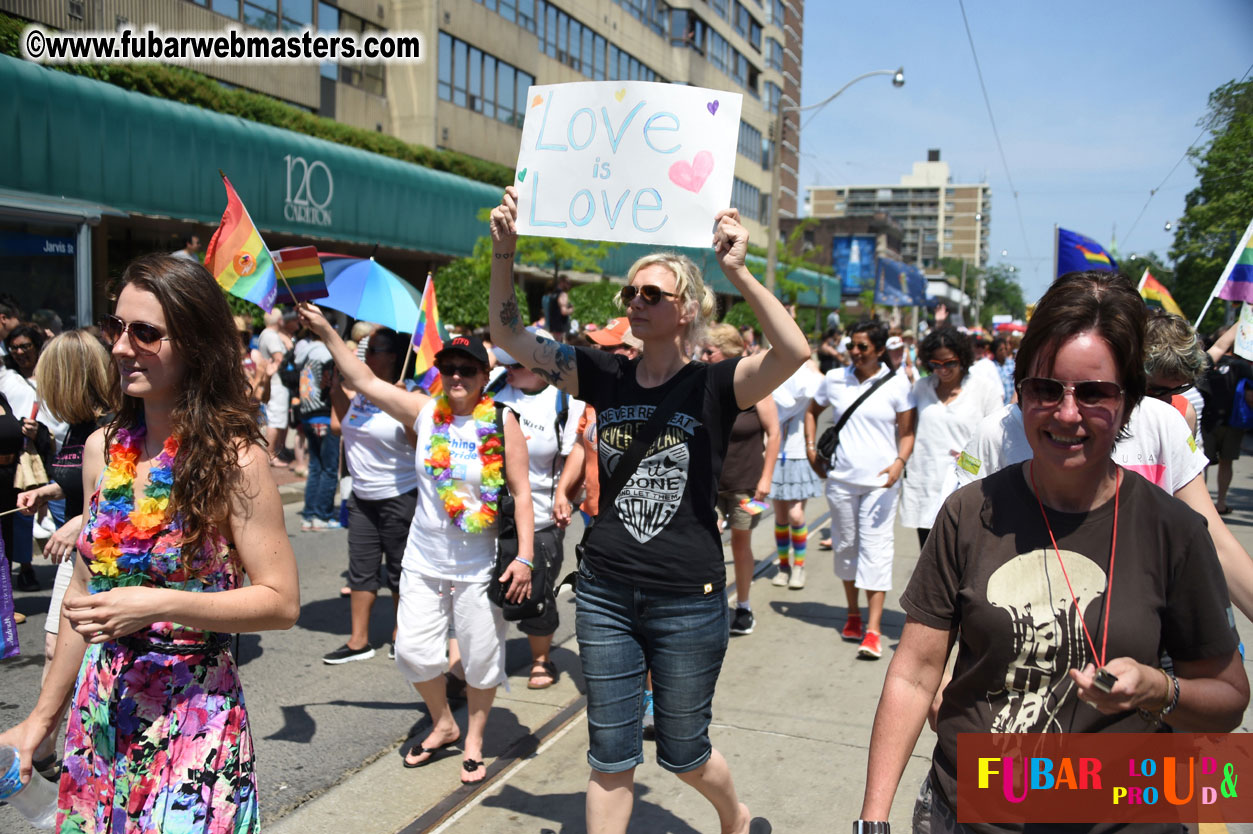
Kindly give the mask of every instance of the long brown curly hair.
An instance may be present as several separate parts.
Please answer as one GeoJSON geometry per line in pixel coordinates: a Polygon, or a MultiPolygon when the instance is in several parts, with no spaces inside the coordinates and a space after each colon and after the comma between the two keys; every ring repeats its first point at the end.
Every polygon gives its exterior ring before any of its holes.
{"type": "MultiPolygon", "coordinates": [[[[174,463],[170,510],[180,516],[184,541],[181,560],[189,570],[195,563],[194,559],[219,524],[228,518],[232,498],[241,481],[240,455],[251,443],[260,443],[262,438],[241,360],[239,338],[224,294],[208,271],[198,263],[164,254],[151,254],[134,259],[124,270],[117,292],[128,285],[155,295],[163,311],[172,348],[177,352],[185,368],[172,411],[172,431],[179,441],[179,450],[174,463]]],[[[144,400],[123,394],[116,421],[108,428],[110,445],[118,428],[135,428],[144,421],[144,400]]]]}

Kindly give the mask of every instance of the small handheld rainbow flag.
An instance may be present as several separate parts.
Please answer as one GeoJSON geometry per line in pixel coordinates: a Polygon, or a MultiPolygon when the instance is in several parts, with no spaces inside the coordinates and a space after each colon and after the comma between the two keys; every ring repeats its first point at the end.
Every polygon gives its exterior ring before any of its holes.
{"type": "Polygon", "coordinates": [[[204,265],[223,289],[268,311],[273,307],[277,289],[275,271],[272,259],[245,207],[224,173],[222,177],[227,193],[227,205],[218,228],[213,235],[206,250],[204,265]]]}
{"type": "Polygon", "coordinates": [[[276,298],[277,302],[290,304],[304,302],[329,296],[324,271],[316,247],[311,246],[285,248],[272,253],[275,265],[286,281],[287,287],[280,288],[276,298]]]}
{"type": "Polygon", "coordinates": [[[1083,235],[1057,226],[1056,235],[1056,277],[1071,272],[1089,270],[1118,271],[1118,265],[1112,256],[1096,241],[1083,235]]]}
{"type": "Polygon", "coordinates": [[[439,374],[435,367],[435,356],[443,347],[447,334],[439,318],[433,278],[429,273],[421,297],[421,307],[418,321],[415,327],[412,342],[415,353],[414,375],[420,386],[434,396],[442,392],[442,382],[439,374]]]}
{"type": "Polygon", "coordinates": [[[1167,288],[1151,275],[1150,271],[1146,269],[1139,285],[1138,289],[1147,306],[1160,308],[1170,313],[1183,317],[1182,311],[1167,288]]]}

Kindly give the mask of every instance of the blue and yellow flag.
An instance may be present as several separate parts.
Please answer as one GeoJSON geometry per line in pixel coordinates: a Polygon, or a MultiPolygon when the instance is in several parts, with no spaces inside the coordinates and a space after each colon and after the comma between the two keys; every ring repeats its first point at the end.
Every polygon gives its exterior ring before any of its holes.
{"type": "Polygon", "coordinates": [[[1056,249],[1057,277],[1070,272],[1089,270],[1118,271],[1118,266],[1112,255],[1097,242],[1081,234],[1058,227],[1057,232],[1056,249]]]}

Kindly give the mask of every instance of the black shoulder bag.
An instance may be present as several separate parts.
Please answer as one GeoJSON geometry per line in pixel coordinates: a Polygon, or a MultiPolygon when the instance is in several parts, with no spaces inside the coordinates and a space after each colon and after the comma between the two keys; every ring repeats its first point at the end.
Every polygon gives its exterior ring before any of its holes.
{"type": "MultiPolygon", "coordinates": [[[[510,602],[506,596],[508,585],[499,581],[519,553],[519,545],[515,514],[515,503],[506,479],[498,492],[496,558],[487,592],[490,601],[502,609],[503,618],[507,621],[518,621],[543,615],[546,607],[545,589],[549,567],[543,559],[533,559],[530,596],[518,603],[510,602]]],[[[504,412],[508,406],[496,403],[496,424],[502,436],[502,462],[504,457],[504,412]]],[[[505,475],[505,469],[502,465],[502,479],[505,475]]]]}
{"type": "Polygon", "coordinates": [[[620,458],[608,482],[603,486],[598,499],[598,515],[586,524],[582,538],[575,549],[576,557],[576,569],[562,579],[560,585],[568,585],[574,588],[577,583],[577,566],[582,563],[588,539],[594,528],[616,511],[615,502],[617,496],[631,475],[636,471],[646,452],[677,410],[679,404],[698,383],[706,379],[709,365],[691,363],[678,373],[686,375],[667,395],[653,412],[620,458]]]}
{"type": "Polygon", "coordinates": [[[893,377],[894,373],[889,367],[889,372],[880,378],[849,407],[841,416],[835,425],[826,429],[817,442],[816,449],[822,460],[830,462],[838,447],[839,435],[842,428],[858,407],[880,387],[893,377]]]}

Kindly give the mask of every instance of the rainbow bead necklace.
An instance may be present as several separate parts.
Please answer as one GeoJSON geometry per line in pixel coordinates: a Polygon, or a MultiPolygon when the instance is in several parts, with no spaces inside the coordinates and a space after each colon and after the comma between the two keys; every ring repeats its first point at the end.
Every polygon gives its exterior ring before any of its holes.
{"type": "Polygon", "coordinates": [[[456,492],[452,476],[449,442],[449,430],[454,418],[447,395],[441,395],[436,401],[433,419],[434,424],[430,444],[430,455],[425,464],[430,467],[438,494],[450,519],[463,532],[474,534],[490,528],[496,523],[500,488],[503,484],[503,437],[496,424],[494,400],[490,394],[484,394],[472,412],[477,431],[479,460],[481,464],[480,489],[480,509],[470,513],[463,500],[456,492]]]}

